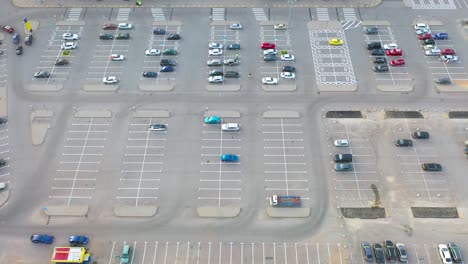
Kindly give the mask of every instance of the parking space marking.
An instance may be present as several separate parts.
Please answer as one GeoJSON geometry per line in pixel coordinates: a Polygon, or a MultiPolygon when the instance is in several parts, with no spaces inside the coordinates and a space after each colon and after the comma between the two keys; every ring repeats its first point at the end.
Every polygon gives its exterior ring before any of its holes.
{"type": "Polygon", "coordinates": [[[309,39],[313,57],[314,66],[316,81],[317,85],[348,85],[355,84],[356,80],[345,36],[344,31],[340,30],[309,30],[309,39]],[[338,38],[343,40],[344,42],[342,46],[332,46],[328,44],[328,41],[333,38],[338,38]]]}
{"type": "Polygon", "coordinates": [[[55,199],[65,201],[68,207],[75,199],[92,199],[92,192],[97,179],[92,175],[97,176],[99,172],[100,160],[104,148],[96,144],[100,143],[105,144],[106,137],[92,137],[96,134],[105,136],[108,132],[107,128],[110,124],[105,121],[99,121],[98,119],[90,118],[88,119],[73,119],[70,125],[71,129],[66,132],[71,136],[65,138],[64,151],[62,154],[62,159],[59,164],[59,168],[56,169],[58,176],[54,178],[54,183],[52,187],[52,193],[48,198],[52,200],[55,199]],[[97,158],[99,160],[92,160],[97,158]],[[72,148],[69,146],[75,146],[72,148]]]}

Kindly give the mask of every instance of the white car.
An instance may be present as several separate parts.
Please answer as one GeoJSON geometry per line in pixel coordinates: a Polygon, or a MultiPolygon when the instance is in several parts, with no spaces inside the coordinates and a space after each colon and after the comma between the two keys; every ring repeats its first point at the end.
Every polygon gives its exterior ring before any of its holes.
{"type": "Polygon", "coordinates": [[[263,78],[262,79],[262,84],[271,85],[279,84],[278,83],[278,79],[277,78],[269,77],[265,77],[263,78]]]}
{"type": "Polygon", "coordinates": [[[430,30],[426,28],[422,28],[424,29],[420,29],[416,30],[416,34],[419,35],[421,35],[427,33],[431,33],[431,30],[430,30]]]}
{"type": "Polygon", "coordinates": [[[295,56],[290,54],[284,54],[282,55],[281,56],[281,61],[293,61],[295,60],[295,56]]]}
{"type": "Polygon", "coordinates": [[[443,244],[439,244],[438,247],[439,255],[441,259],[442,263],[447,264],[452,264],[452,259],[448,248],[447,245],[443,244]]]}
{"type": "Polygon", "coordinates": [[[124,55],[116,54],[111,54],[109,58],[111,59],[109,60],[116,61],[123,61],[125,60],[125,56],[124,55]]]}
{"type": "Polygon", "coordinates": [[[103,79],[103,83],[106,84],[113,84],[118,83],[119,79],[115,76],[107,76],[109,77],[104,77],[103,79]]]}
{"type": "Polygon", "coordinates": [[[237,123],[224,123],[226,124],[222,124],[221,129],[223,131],[239,131],[240,129],[240,125],[237,123]]]}
{"type": "Polygon", "coordinates": [[[148,56],[156,56],[161,54],[161,50],[155,49],[150,49],[146,50],[145,54],[148,56]]]}
{"type": "Polygon", "coordinates": [[[335,146],[338,147],[348,147],[349,145],[349,141],[345,139],[338,139],[340,140],[335,140],[334,143],[335,146]]]}
{"type": "Polygon", "coordinates": [[[223,47],[223,45],[219,43],[209,43],[209,48],[212,49],[222,49],[223,47]]]}
{"type": "Polygon", "coordinates": [[[131,29],[133,28],[132,24],[126,23],[119,23],[118,25],[118,29],[127,30],[131,29]]]}
{"type": "Polygon", "coordinates": [[[426,56],[440,56],[441,52],[441,50],[439,49],[433,49],[429,50],[426,50],[425,53],[426,56]]]}
{"type": "Polygon", "coordinates": [[[264,51],[263,54],[266,55],[277,55],[277,50],[275,49],[268,49],[264,51]]]}
{"type": "Polygon", "coordinates": [[[2,190],[6,189],[6,183],[4,182],[0,182],[0,190],[2,190]]]}
{"type": "Polygon", "coordinates": [[[385,50],[398,49],[398,45],[395,43],[388,43],[390,44],[386,44],[383,46],[385,50]]]}
{"type": "Polygon", "coordinates": [[[287,29],[287,25],[283,24],[275,24],[274,27],[275,30],[285,30],[287,29]]]}
{"type": "Polygon", "coordinates": [[[296,76],[295,73],[291,72],[281,72],[280,76],[281,78],[290,79],[295,79],[296,76]]]}
{"type": "Polygon", "coordinates": [[[427,24],[421,23],[416,23],[414,26],[414,30],[423,29],[431,30],[430,29],[430,28],[427,24]]]}
{"type": "Polygon", "coordinates": [[[62,35],[62,39],[65,40],[76,40],[78,39],[78,35],[76,34],[69,33],[65,33],[62,35]]]}
{"type": "Polygon", "coordinates": [[[77,44],[74,42],[64,42],[63,44],[62,42],[61,48],[64,50],[68,50],[75,49],[77,48],[77,44]]]}
{"type": "Polygon", "coordinates": [[[427,50],[437,49],[439,48],[435,45],[426,45],[422,47],[424,48],[422,49],[427,50]]]}
{"type": "Polygon", "coordinates": [[[446,63],[456,62],[458,61],[458,57],[453,55],[444,55],[440,57],[442,61],[444,61],[446,63]]]}
{"type": "Polygon", "coordinates": [[[209,50],[209,55],[212,56],[218,56],[223,54],[223,50],[219,49],[213,49],[209,50]]]}
{"type": "Polygon", "coordinates": [[[222,76],[210,76],[208,79],[209,83],[222,83],[224,81],[224,77],[222,76]]]}
{"type": "Polygon", "coordinates": [[[235,24],[230,24],[230,29],[234,29],[239,30],[243,28],[241,24],[237,23],[233,23],[235,24]]]}

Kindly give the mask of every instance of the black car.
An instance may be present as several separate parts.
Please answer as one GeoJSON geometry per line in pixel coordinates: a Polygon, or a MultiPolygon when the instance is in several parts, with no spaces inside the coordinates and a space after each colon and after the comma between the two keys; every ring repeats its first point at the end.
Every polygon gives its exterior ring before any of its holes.
{"type": "Polygon", "coordinates": [[[33,36],[31,35],[27,35],[25,38],[24,42],[26,46],[27,45],[28,46],[32,44],[33,36]]]}
{"type": "Polygon", "coordinates": [[[370,50],[377,49],[381,49],[382,47],[382,46],[381,42],[372,42],[368,44],[367,45],[367,49],[370,50]]]}
{"type": "Polygon", "coordinates": [[[111,34],[107,33],[102,33],[99,35],[99,39],[104,40],[111,40],[115,37],[111,34]]]}
{"type": "Polygon", "coordinates": [[[226,71],[225,76],[227,78],[239,78],[240,75],[239,72],[235,71],[226,71]]]}
{"type": "Polygon", "coordinates": [[[457,244],[452,242],[448,243],[448,248],[452,257],[452,260],[455,262],[461,262],[463,261],[462,257],[461,252],[457,244]]]}
{"type": "Polygon", "coordinates": [[[211,70],[209,74],[211,76],[224,76],[223,70],[221,69],[213,69],[215,70],[211,70]]]}
{"type": "Polygon", "coordinates": [[[438,84],[451,84],[452,82],[450,77],[441,77],[436,79],[435,78],[435,82],[438,84]]]}
{"type": "Polygon", "coordinates": [[[397,141],[396,139],[395,145],[399,147],[408,147],[413,146],[413,144],[412,140],[408,139],[398,139],[397,141]]]}
{"type": "Polygon", "coordinates": [[[226,49],[229,50],[240,50],[240,44],[229,44],[231,45],[227,45],[226,49]]]}
{"type": "Polygon", "coordinates": [[[3,167],[7,165],[7,163],[5,159],[0,159],[0,167],[3,167]]]}
{"type": "Polygon", "coordinates": [[[55,61],[55,65],[59,66],[61,65],[65,65],[69,64],[69,61],[66,59],[61,58],[63,59],[58,59],[55,61]]]}
{"type": "Polygon", "coordinates": [[[373,257],[371,245],[367,242],[366,243],[365,241],[361,243],[361,246],[363,251],[363,255],[364,259],[368,262],[373,262],[373,257]]]}
{"type": "Polygon", "coordinates": [[[171,35],[170,33],[166,39],[169,40],[180,40],[181,38],[182,37],[178,34],[176,33],[171,33],[171,35]]]}
{"type": "Polygon", "coordinates": [[[388,65],[378,65],[374,67],[374,71],[377,72],[388,72],[389,70],[388,65]]]}
{"type": "Polygon", "coordinates": [[[150,71],[148,72],[144,72],[142,73],[143,77],[152,78],[156,78],[158,76],[157,72],[150,71]]]}
{"type": "Polygon", "coordinates": [[[40,72],[36,72],[34,75],[34,78],[48,78],[50,77],[50,73],[46,71],[38,71],[40,72]]]}
{"type": "Polygon", "coordinates": [[[8,122],[8,119],[6,118],[0,118],[0,124],[4,124],[8,122]]]}
{"type": "Polygon", "coordinates": [[[384,264],[385,262],[385,257],[383,248],[381,244],[377,243],[373,245],[374,248],[375,262],[380,264],[384,264]]]}
{"type": "Polygon", "coordinates": [[[428,139],[430,137],[428,132],[424,131],[416,131],[412,133],[412,137],[416,139],[428,139]]]}
{"type": "Polygon", "coordinates": [[[296,70],[294,66],[283,66],[282,71],[285,72],[296,72],[296,70]]]}
{"type": "Polygon", "coordinates": [[[372,59],[373,63],[378,64],[385,64],[387,63],[387,59],[384,57],[376,57],[372,59]]]}
{"type": "Polygon", "coordinates": [[[378,48],[380,49],[375,49],[371,50],[370,54],[374,56],[384,56],[386,54],[385,51],[385,50],[378,48]]]}
{"type": "Polygon", "coordinates": [[[116,37],[116,39],[120,40],[124,39],[128,39],[130,38],[130,34],[128,33],[119,33],[116,37]]]}
{"type": "Polygon", "coordinates": [[[464,149],[464,153],[468,155],[468,147],[464,149]]]}
{"type": "Polygon", "coordinates": [[[434,39],[424,39],[426,40],[422,40],[422,44],[425,45],[434,45],[436,44],[434,39]]]}
{"type": "Polygon", "coordinates": [[[160,62],[160,66],[175,66],[176,64],[176,62],[174,60],[170,59],[162,59],[160,62]]]}
{"type": "Polygon", "coordinates": [[[23,53],[23,49],[22,45],[20,45],[16,47],[16,53],[17,55],[21,55],[23,53]]]}
{"type": "Polygon", "coordinates": [[[423,163],[421,166],[423,170],[428,171],[442,171],[442,166],[440,164],[436,163],[423,163]]]}
{"type": "Polygon", "coordinates": [[[335,171],[352,171],[353,169],[353,165],[350,163],[337,163],[339,164],[335,164],[335,171]]]}
{"type": "Polygon", "coordinates": [[[369,27],[371,28],[367,28],[365,32],[367,35],[373,35],[378,34],[378,28],[374,27],[369,27]]]}
{"type": "Polygon", "coordinates": [[[387,240],[385,241],[384,242],[385,250],[385,254],[387,262],[396,262],[397,258],[397,254],[395,245],[392,241],[388,240],[387,240]]]}
{"type": "Polygon", "coordinates": [[[334,161],[338,163],[345,163],[352,162],[352,154],[336,154],[334,158],[334,161]]]}
{"type": "Polygon", "coordinates": [[[154,28],[156,29],[153,29],[153,34],[156,35],[164,35],[166,34],[166,30],[158,28],[154,28]]]}

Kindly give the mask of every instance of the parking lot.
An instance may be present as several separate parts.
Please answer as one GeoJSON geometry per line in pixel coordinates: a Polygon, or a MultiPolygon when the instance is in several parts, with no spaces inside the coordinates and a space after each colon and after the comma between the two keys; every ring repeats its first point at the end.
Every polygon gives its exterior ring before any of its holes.
{"type": "MultiPolygon", "coordinates": [[[[240,206],[242,195],[243,178],[242,165],[244,158],[242,154],[242,129],[236,132],[232,131],[227,132],[221,131],[221,124],[204,124],[203,127],[201,153],[201,163],[199,189],[199,198],[200,206],[240,206]],[[220,158],[224,154],[236,154],[239,158],[239,162],[222,162],[220,158]]],[[[224,118],[223,123],[232,123],[241,122],[237,118],[224,118]]]]}
{"type": "Polygon", "coordinates": [[[77,205],[88,204],[92,198],[95,185],[98,176],[109,129],[110,120],[106,118],[72,118],[68,125],[63,144],[63,149],[60,154],[59,164],[56,164],[57,168],[56,173],[53,177],[51,192],[49,199],[49,205],[77,205]]]}
{"type": "Polygon", "coordinates": [[[133,118],[129,126],[129,132],[125,149],[122,159],[122,166],[120,179],[117,196],[118,203],[121,205],[142,206],[154,206],[157,201],[157,190],[158,192],[164,166],[166,138],[167,131],[150,131],[149,127],[152,124],[161,123],[161,120],[150,118],[133,118]]]}
{"type": "Polygon", "coordinates": [[[263,119],[262,126],[262,131],[264,146],[265,187],[266,195],[267,200],[272,195],[300,196],[303,201],[309,200],[309,172],[307,169],[306,145],[304,139],[302,120],[298,119],[280,118],[273,118],[271,119],[263,119]]]}

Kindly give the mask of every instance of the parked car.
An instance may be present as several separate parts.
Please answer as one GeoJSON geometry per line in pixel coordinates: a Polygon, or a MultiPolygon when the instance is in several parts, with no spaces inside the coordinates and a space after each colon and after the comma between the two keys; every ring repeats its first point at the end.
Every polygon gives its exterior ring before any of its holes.
{"type": "Polygon", "coordinates": [[[178,51],[174,49],[167,49],[163,51],[163,55],[172,55],[174,56],[178,54],[178,51]]]}
{"type": "Polygon", "coordinates": [[[387,50],[386,52],[387,56],[402,56],[403,52],[401,49],[394,49],[392,50],[387,50]]]}
{"type": "Polygon", "coordinates": [[[395,146],[402,147],[409,147],[413,146],[413,143],[411,139],[397,139],[395,142],[395,146]]]}
{"type": "Polygon", "coordinates": [[[67,59],[59,58],[61,59],[57,59],[54,64],[58,66],[67,65],[69,64],[69,61],[67,59]]]}
{"type": "Polygon", "coordinates": [[[112,61],[123,61],[125,60],[125,56],[120,54],[111,54],[109,58],[112,61]]]}
{"type": "Polygon", "coordinates": [[[221,66],[223,63],[224,62],[220,59],[211,59],[213,60],[208,60],[207,63],[208,66],[221,66]]]}
{"type": "Polygon", "coordinates": [[[339,147],[348,147],[349,145],[349,141],[346,139],[339,139],[334,141],[334,146],[339,147]]]}
{"type": "Polygon", "coordinates": [[[220,83],[224,82],[224,77],[222,76],[210,76],[208,79],[209,83],[220,83]]]}
{"type": "Polygon", "coordinates": [[[264,50],[263,53],[264,57],[266,55],[277,55],[277,50],[275,49],[266,49],[268,50],[264,50]]]}
{"type": "Polygon", "coordinates": [[[441,55],[440,58],[443,62],[448,63],[457,62],[458,60],[458,56],[450,55],[441,55]]]}
{"type": "Polygon", "coordinates": [[[352,171],[353,169],[353,164],[349,163],[337,163],[336,165],[335,163],[335,167],[334,170],[337,171],[352,171]]]}
{"type": "Polygon", "coordinates": [[[108,76],[103,78],[103,83],[106,84],[115,84],[119,82],[119,79],[115,76],[108,76]]]}
{"type": "Polygon", "coordinates": [[[442,263],[447,264],[452,264],[452,260],[449,249],[448,249],[447,245],[443,244],[439,244],[438,247],[438,252],[441,259],[442,263]]]}
{"type": "Polygon", "coordinates": [[[334,161],[338,163],[345,163],[352,162],[352,154],[336,154],[334,157],[334,161]]]}
{"type": "Polygon", "coordinates": [[[166,30],[164,29],[158,28],[154,28],[153,30],[153,34],[156,35],[164,35],[166,34],[166,30]]]}
{"type": "Polygon", "coordinates": [[[29,46],[31,45],[33,40],[33,36],[31,35],[26,35],[25,39],[24,41],[25,45],[29,46]]]}
{"type": "Polygon", "coordinates": [[[227,45],[226,49],[229,50],[240,50],[241,47],[240,44],[229,44],[231,45],[227,45]]]}
{"type": "Polygon", "coordinates": [[[223,75],[227,78],[239,78],[240,76],[239,72],[235,71],[226,71],[225,75],[223,75]]]}
{"type": "Polygon", "coordinates": [[[133,28],[133,25],[129,23],[119,23],[118,25],[118,29],[125,30],[129,30],[133,28]]]}
{"type": "Polygon", "coordinates": [[[151,71],[146,71],[142,73],[142,76],[146,78],[157,78],[158,75],[157,72],[151,71]]]}
{"type": "Polygon", "coordinates": [[[273,54],[267,54],[269,55],[264,55],[264,61],[277,61],[277,56],[273,54]]]}
{"type": "Polygon", "coordinates": [[[274,27],[275,30],[285,30],[287,29],[287,25],[285,24],[275,24],[274,27]]]}
{"type": "Polygon", "coordinates": [[[372,59],[373,63],[378,64],[387,64],[387,59],[384,57],[375,57],[372,59]]]}
{"type": "Polygon", "coordinates": [[[0,124],[4,124],[8,122],[8,119],[3,117],[0,117],[0,124]]]}
{"type": "Polygon", "coordinates": [[[238,59],[227,59],[223,61],[224,65],[233,66],[233,65],[237,65],[239,63],[238,59]]]}
{"type": "Polygon", "coordinates": [[[89,240],[89,238],[83,235],[74,235],[69,237],[69,245],[73,247],[80,245],[84,245],[88,244],[89,240]]]}
{"type": "Polygon", "coordinates": [[[214,69],[209,72],[209,76],[224,76],[223,70],[221,69],[214,69]]]}
{"type": "Polygon", "coordinates": [[[20,35],[16,33],[16,35],[15,33],[12,37],[12,40],[14,44],[19,44],[20,40],[20,35]]]}
{"type": "Polygon", "coordinates": [[[280,75],[281,78],[288,79],[295,79],[296,76],[295,73],[291,72],[281,72],[280,75]]]}
{"type": "Polygon", "coordinates": [[[206,124],[220,124],[222,120],[221,119],[220,117],[216,116],[210,116],[206,117],[204,121],[205,121],[206,124]]]}
{"type": "Polygon", "coordinates": [[[282,71],[283,72],[296,72],[296,68],[292,66],[283,66],[282,71]]]}
{"type": "Polygon", "coordinates": [[[455,50],[449,48],[445,48],[447,49],[443,49],[441,52],[441,55],[454,55],[456,54],[455,50]]]}
{"type": "Polygon", "coordinates": [[[373,56],[381,56],[386,54],[385,51],[386,50],[380,49],[374,49],[370,51],[370,54],[373,56]]]}
{"type": "Polygon", "coordinates": [[[62,42],[61,49],[64,50],[70,50],[75,49],[77,48],[77,44],[74,42],[64,42],[63,44],[62,42]]]}
{"type": "Polygon", "coordinates": [[[448,34],[444,32],[440,33],[438,33],[433,35],[433,39],[438,40],[444,40],[448,39],[448,34]]]}
{"type": "Polygon", "coordinates": [[[275,49],[276,47],[276,45],[272,43],[265,42],[259,47],[264,50],[269,49],[275,49]]]}
{"type": "Polygon", "coordinates": [[[226,131],[235,132],[240,130],[240,124],[236,123],[224,123],[226,124],[222,124],[221,129],[222,131],[226,131]]]}
{"type": "Polygon", "coordinates": [[[378,65],[374,66],[374,71],[377,72],[388,72],[389,70],[389,69],[388,65],[378,65]]]}
{"type": "Polygon", "coordinates": [[[176,64],[176,62],[174,60],[170,59],[162,59],[160,62],[160,66],[175,66],[176,64]]]}
{"type": "Polygon", "coordinates": [[[47,71],[39,71],[34,73],[34,78],[48,78],[50,77],[50,73],[47,71]]]}
{"type": "Polygon", "coordinates": [[[273,85],[278,84],[278,80],[277,78],[269,77],[265,77],[263,78],[262,79],[262,84],[269,85],[273,85]]]}
{"type": "Polygon", "coordinates": [[[384,47],[385,50],[398,49],[398,45],[395,43],[387,43],[389,44],[385,44],[384,47]]]}
{"type": "Polygon", "coordinates": [[[33,243],[39,243],[48,244],[52,244],[54,240],[54,236],[53,236],[46,234],[33,234],[32,236],[31,234],[30,241],[33,243]]]}
{"type": "Polygon", "coordinates": [[[12,34],[14,32],[14,28],[8,25],[5,25],[3,28],[3,30],[10,34],[12,34]]]}
{"type": "Polygon", "coordinates": [[[368,50],[381,49],[382,47],[381,42],[372,42],[367,44],[367,48],[368,50]]]}
{"type": "Polygon", "coordinates": [[[232,23],[234,24],[230,24],[230,29],[239,30],[243,29],[242,25],[238,23],[232,23]]]}
{"type": "Polygon", "coordinates": [[[65,33],[62,35],[62,39],[65,40],[78,40],[78,35],[76,34],[69,33],[65,33]]]}
{"type": "Polygon", "coordinates": [[[418,36],[424,34],[428,33],[426,34],[431,34],[431,30],[429,29],[418,29],[417,31],[416,29],[416,33],[418,36]]]}
{"type": "Polygon", "coordinates": [[[182,37],[178,34],[176,33],[171,33],[171,35],[170,33],[166,39],[169,40],[180,40],[181,38],[182,37]]]}
{"type": "Polygon", "coordinates": [[[396,243],[397,253],[398,259],[400,262],[407,263],[408,261],[408,256],[407,254],[405,245],[402,243],[396,243]]]}
{"type": "Polygon", "coordinates": [[[371,244],[365,241],[361,243],[362,251],[364,260],[366,260],[368,262],[374,262],[374,260],[372,252],[371,244]]]}
{"type": "Polygon", "coordinates": [[[237,155],[233,154],[224,154],[222,155],[221,156],[221,161],[224,162],[237,162],[239,161],[239,157],[237,155]]]}
{"type": "Polygon", "coordinates": [[[0,159],[0,168],[5,167],[7,165],[7,161],[4,159],[0,159]]]}
{"type": "Polygon", "coordinates": [[[209,56],[219,56],[223,54],[223,50],[221,49],[210,49],[209,52],[209,56]]]}
{"type": "Polygon", "coordinates": [[[157,49],[149,49],[145,51],[146,56],[154,56],[161,55],[161,50],[157,49]]]}
{"type": "Polygon", "coordinates": [[[282,54],[281,57],[281,61],[293,61],[295,60],[295,56],[291,54],[282,54]]]}
{"type": "Polygon", "coordinates": [[[116,39],[119,40],[126,40],[130,38],[130,34],[128,33],[118,33],[120,34],[116,35],[116,39]]]}
{"type": "Polygon", "coordinates": [[[427,131],[416,131],[412,133],[412,137],[416,139],[429,139],[430,135],[429,134],[427,131]]]}
{"type": "Polygon", "coordinates": [[[436,78],[435,81],[437,84],[452,84],[451,78],[449,77],[439,77],[441,78],[436,78]]]}
{"type": "Polygon", "coordinates": [[[399,59],[395,60],[393,60],[389,63],[393,66],[401,66],[405,65],[405,60],[403,59],[399,59]]]}
{"type": "Polygon", "coordinates": [[[160,72],[173,72],[174,69],[173,66],[170,66],[169,65],[161,67],[160,72]]]}
{"type": "Polygon", "coordinates": [[[165,131],[167,130],[167,126],[164,124],[151,124],[149,128],[150,131],[165,131]]]}
{"type": "Polygon", "coordinates": [[[99,39],[104,40],[111,40],[115,37],[111,34],[107,33],[102,33],[99,35],[99,39]]]}
{"type": "Polygon", "coordinates": [[[209,43],[208,47],[211,49],[223,49],[223,45],[219,43],[209,43]]]}
{"type": "Polygon", "coordinates": [[[452,257],[453,262],[463,262],[463,261],[460,249],[456,243],[452,242],[448,243],[448,248],[450,252],[451,257],[452,257]]]}
{"type": "Polygon", "coordinates": [[[15,49],[17,55],[21,55],[23,53],[23,49],[22,45],[18,45],[15,49]]]}
{"type": "Polygon", "coordinates": [[[424,171],[442,171],[442,166],[440,164],[436,163],[423,163],[421,166],[424,171]]]}
{"type": "Polygon", "coordinates": [[[397,252],[395,245],[392,241],[388,240],[385,240],[383,244],[384,244],[386,261],[391,263],[396,262],[397,258],[397,252]]]}
{"type": "Polygon", "coordinates": [[[436,44],[434,39],[426,39],[421,41],[422,45],[434,45],[436,44]]]}
{"type": "Polygon", "coordinates": [[[369,35],[374,35],[378,34],[378,28],[374,27],[369,27],[371,28],[367,28],[365,31],[366,34],[369,35]]]}
{"type": "Polygon", "coordinates": [[[117,29],[117,25],[112,23],[107,23],[103,25],[102,28],[102,29],[107,30],[113,30],[117,29]]]}
{"type": "Polygon", "coordinates": [[[434,37],[429,33],[425,33],[418,36],[419,41],[420,40],[432,39],[434,37]]]}
{"type": "Polygon", "coordinates": [[[331,39],[330,39],[328,43],[329,43],[329,45],[337,46],[342,45],[344,44],[344,40],[342,39],[337,38],[333,38],[331,39]]]}
{"type": "Polygon", "coordinates": [[[382,245],[378,243],[377,243],[373,245],[375,258],[375,262],[379,264],[385,264],[385,257],[382,245]]]}
{"type": "Polygon", "coordinates": [[[125,244],[120,255],[120,264],[125,264],[129,263],[130,259],[131,250],[131,246],[127,244],[125,244]]]}
{"type": "Polygon", "coordinates": [[[440,56],[441,54],[441,50],[437,48],[433,48],[435,49],[430,49],[425,51],[425,55],[428,56],[440,56]]]}
{"type": "Polygon", "coordinates": [[[416,30],[421,29],[430,29],[430,28],[427,24],[421,23],[417,23],[414,25],[414,29],[416,30]]]}

